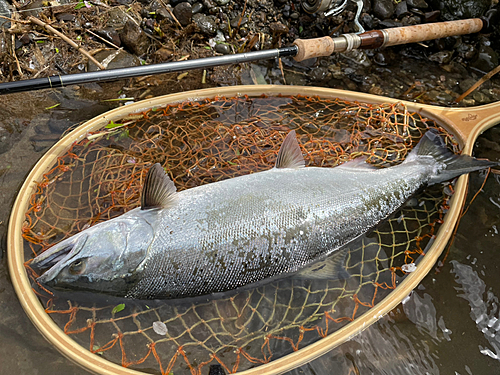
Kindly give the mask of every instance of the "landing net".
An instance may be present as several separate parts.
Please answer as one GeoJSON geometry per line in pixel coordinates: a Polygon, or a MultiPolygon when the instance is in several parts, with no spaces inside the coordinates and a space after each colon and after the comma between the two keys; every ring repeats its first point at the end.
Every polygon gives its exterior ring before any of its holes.
{"type": "Polygon", "coordinates": [[[221,97],[194,102],[184,102],[129,115],[73,144],[42,179],[31,199],[23,231],[27,272],[33,280],[33,287],[52,319],[80,345],[112,362],[149,373],[168,374],[208,374],[210,366],[218,366],[231,373],[258,366],[289,354],[334,332],[373,307],[398,285],[409,272],[418,272],[418,261],[424,255],[447,209],[452,187],[433,187],[416,196],[395,216],[349,247],[344,267],[350,275],[349,279],[309,280],[293,277],[245,291],[195,300],[157,301],[135,301],[82,293],[53,293],[36,284],[36,275],[29,265],[32,258],[56,243],[98,222],[111,219],[139,205],[141,186],[148,168],[154,163],[160,162],[180,190],[271,168],[284,137],[294,128],[308,166],[333,167],[364,154],[373,165],[384,167],[400,163],[427,130],[433,128],[440,132],[451,149],[457,152],[459,147],[446,132],[432,121],[410,112],[401,104],[376,105],[306,96],[246,97],[234,98],[221,97]]]}

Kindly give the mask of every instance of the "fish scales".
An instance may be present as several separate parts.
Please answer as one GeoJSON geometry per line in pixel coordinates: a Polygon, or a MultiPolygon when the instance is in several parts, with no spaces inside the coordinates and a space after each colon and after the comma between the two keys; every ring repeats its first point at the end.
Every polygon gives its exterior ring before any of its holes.
{"type": "Polygon", "coordinates": [[[156,213],[157,235],[150,247],[148,259],[143,265],[144,272],[140,282],[128,293],[129,297],[167,297],[192,296],[229,290],[268,278],[294,272],[322,256],[326,255],[370,229],[393,212],[427,181],[428,168],[418,164],[407,164],[386,169],[322,168],[276,169],[244,176],[179,192],[175,207],[156,213]]]}
{"type": "Polygon", "coordinates": [[[304,161],[293,131],[287,135],[278,154],[275,168],[269,170],[177,192],[173,183],[158,163],[151,167],[145,178],[140,207],[113,219],[93,226],[55,245],[35,258],[31,264],[34,269],[50,268],[38,278],[38,282],[50,287],[89,290],[138,299],[191,297],[232,290],[259,282],[266,282],[300,271],[311,277],[334,278],[342,273],[326,257],[371,229],[398,209],[422,186],[446,181],[465,173],[498,165],[498,163],[455,154],[447,150],[441,137],[429,130],[401,165],[378,170],[358,159],[334,168],[304,167],[304,161]]]}

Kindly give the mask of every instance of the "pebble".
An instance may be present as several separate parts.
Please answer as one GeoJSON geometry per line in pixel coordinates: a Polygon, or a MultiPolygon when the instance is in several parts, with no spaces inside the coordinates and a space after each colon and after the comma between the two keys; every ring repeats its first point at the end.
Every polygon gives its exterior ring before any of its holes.
{"type": "Polygon", "coordinates": [[[194,3],[192,6],[192,14],[194,15],[199,13],[204,9],[203,4],[199,3],[194,3]]]}
{"type": "Polygon", "coordinates": [[[499,65],[499,61],[497,53],[490,46],[482,45],[481,44],[477,58],[470,65],[486,73],[490,71],[499,65]]]}
{"type": "Polygon", "coordinates": [[[426,9],[428,8],[428,4],[423,0],[407,0],[407,3],[409,7],[421,9],[426,9]]]}
{"type": "MultiPolygon", "coordinates": [[[[101,51],[93,56],[100,62],[110,57],[111,55],[116,54],[108,64],[107,69],[127,68],[128,67],[139,66],[141,63],[138,57],[131,54],[123,50],[117,52],[117,50],[104,50],[106,51],[101,51]]],[[[97,66],[91,61],[89,59],[88,66],[88,71],[91,72],[98,70],[97,66]]]]}
{"type": "Polygon", "coordinates": [[[461,19],[481,17],[487,11],[491,4],[491,0],[475,0],[471,1],[457,0],[427,0],[433,9],[437,9],[441,10],[441,16],[443,21],[461,19]]]}
{"type": "Polygon", "coordinates": [[[274,22],[269,25],[270,32],[277,35],[284,34],[288,34],[289,32],[289,28],[280,22],[274,22]]]}
{"type": "Polygon", "coordinates": [[[128,20],[125,24],[123,29],[119,35],[120,39],[124,46],[128,48],[132,52],[137,55],[142,55],[147,52],[149,45],[149,39],[143,30],[132,20],[128,20]]]}
{"type": "Polygon", "coordinates": [[[202,33],[206,35],[211,36],[215,35],[217,31],[217,27],[215,19],[215,17],[210,15],[208,16],[205,15],[200,13],[201,14],[194,14],[191,20],[195,23],[202,33]]]}
{"type": "Polygon", "coordinates": [[[401,18],[402,17],[410,14],[410,12],[408,10],[407,2],[404,0],[402,1],[400,1],[396,6],[395,10],[395,14],[397,18],[401,18]]]}
{"type": "Polygon", "coordinates": [[[175,6],[173,11],[174,15],[182,26],[186,26],[190,24],[192,19],[192,5],[187,2],[183,2],[181,3],[180,3],[175,6]]]}
{"type": "Polygon", "coordinates": [[[107,27],[111,27],[117,29],[123,28],[126,22],[129,21],[129,18],[125,11],[120,7],[114,7],[109,10],[108,14],[109,16],[108,20],[106,24],[107,27]]]}
{"type": "Polygon", "coordinates": [[[487,103],[491,102],[490,101],[490,98],[485,93],[476,90],[476,91],[473,92],[472,96],[475,101],[480,104],[487,103]]]}
{"type": "Polygon", "coordinates": [[[433,54],[428,57],[429,60],[432,61],[436,62],[440,64],[446,64],[450,62],[454,53],[451,51],[440,51],[438,52],[433,54]]]}
{"type": "Polygon", "coordinates": [[[56,19],[59,21],[70,22],[75,20],[75,15],[67,13],[60,13],[56,14],[56,19]]]}
{"type": "Polygon", "coordinates": [[[373,11],[376,16],[382,20],[389,18],[394,14],[395,8],[393,0],[374,0],[373,5],[373,11]]]}
{"type": "Polygon", "coordinates": [[[112,43],[118,47],[122,46],[121,45],[121,41],[117,31],[113,28],[107,27],[109,28],[95,30],[95,33],[104,39],[112,43]]]}
{"type": "Polygon", "coordinates": [[[215,47],[215,51],[217,52],[225,55],[230,54],[232,53],[231,49],[229,45],[224,43],[217,43],[215,47]]]}

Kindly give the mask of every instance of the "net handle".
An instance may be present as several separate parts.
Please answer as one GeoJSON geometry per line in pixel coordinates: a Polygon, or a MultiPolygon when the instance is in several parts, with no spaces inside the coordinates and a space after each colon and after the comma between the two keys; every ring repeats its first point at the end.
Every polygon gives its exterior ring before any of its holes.
{"type": "MultiPolygon", "coordinates": [[[[7,238],[9,272],[20,302],[29,318],[46,339],[50,342],[65,356],[91,372],[108,375],[114,374],[141,375],[138,371],[122,367],[94,354],[77,344],[58,327],[46,312],[31,288],[31,284],[24,267],[24,255],[23,240],[21,235],[26,212],[29,205],[29,198],[36,187],[36,181],[51,168],[57,157],[68,150],[73,142],[105,126],[112,120],[117,120],[133,112],[138,113],[154,107],[162,107],[170,103],[176,103],[188,100],[192,101],[221,96],[239,96],[243,93],[250,96],[271,95],[298,95],[315,96],[376,104],[385,103],[403,103],[411,112],[421,112],[446,126],[448,130],[458,135],[462,143],[466,141],[464,151],[470,153],[474,141],[472,137],[478,135],[500,119],[500,103],[465,109],[448,108],[423,105],[367,94],[324,88],[292,86],[252,85],[214,88],[178,93],[146,100],[114,109],[94,118],[83,124],[57,143],[42,157],[29,174],[22,186],[14,204],[9,222],[7,238]],[[466,122],[468,127],[459,127],[452,122],[456,114],[473,113],[479,116],[466,122]],[[472,128],[468,138],[460,138],[460,131],[465,133],[472,128]]],[[[304,364],[326,353],[369,326],[400,303],[401,299],[412,291],[423,278],[422,272],[413,272],[402,283],[373,309],[369,311],[344,327],[324,338],[285,357],[240,373],[245,375],[270,374],[279,374],[304,364]]],[[[434,265],[451,235],[461,208],[457,198],[464,199],[468,176],[463,176],[459,178],[449,211],[439,231],[432,247],[419,264],[425,275],[434,265]]]]}

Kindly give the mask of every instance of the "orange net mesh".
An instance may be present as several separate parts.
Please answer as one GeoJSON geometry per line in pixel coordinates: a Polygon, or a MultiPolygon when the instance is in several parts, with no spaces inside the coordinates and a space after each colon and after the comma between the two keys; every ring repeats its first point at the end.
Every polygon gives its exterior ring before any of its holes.
{"type": "MultiPolygon", "coordinates": [[[[451,149],[459,150],[454,140],[432,121],[410,112],[401,104],[368,104],[325,98],[299,96],[279,97],[218,98],[174,104],[129,115],[75,143],[59,157],[51,170],[44,175],[31,199],[23,231],[27,272],[33,277],[37,276],[29,266],[30,259],[55,243],[97,222],[114,217],[138,206],[142,181],[149,166],[157,162],[163,165],[179,190],[271,168],[285,135],[294,128],[308,166],[331,167],[364,154],[369,162],[379,166],[389,166],[402,161],[428,128],[438,129],[451,149]]],[[[414,198],[394,217],[349,247],[345,268],[350,276],[347,280],[305,280],[293,277],[225,297],[198,300],[158,301],[143,302],[75,293],[55,295],[34,283],[33,287],[48,313],[65,332],[89,350],[123,366],[156,373],[201,374],[210,365],[219,365],[228,372],[244,370],[279,358],[328,335],[367,311],[394,289],[424,253],[447,208],[449,193],[440,186],[428,189],[414,198]]]]}

